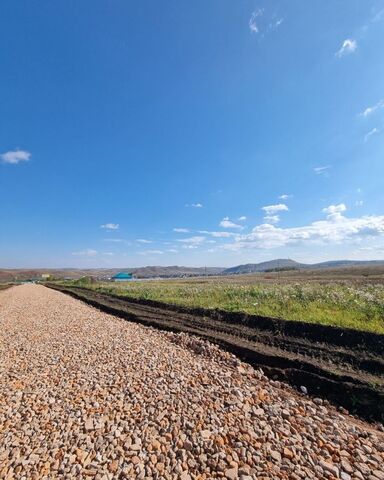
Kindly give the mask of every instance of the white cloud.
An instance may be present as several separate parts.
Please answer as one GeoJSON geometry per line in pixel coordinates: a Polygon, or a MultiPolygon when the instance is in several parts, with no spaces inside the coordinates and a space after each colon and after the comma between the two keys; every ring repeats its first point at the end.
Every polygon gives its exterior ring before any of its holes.
{"type": "Polygon", "coordinates": [[[259,9],[252,12],[249,22],[249,28],[252,34],[255,34],[259,33],[259,29],[257,23],[257,18],[263,15],[263,9],[259,9]]]}
{"type": "Polygon", "coordinates": [[[247,217],[245,216],[240,216],[238,219],[238,221],[246,221],[247,217]]]}
{"type": "Polygon", "coordinates": [[[229,228],[242,229],[244,228],[240,225],[233,222],[229,220],[229,217],[224,217],[221,221],[219,225],[224,228],[229,228]]]}
{"type": "Polygon", "coordinates": [[[283,194],[278,197],[278,198],[282,200],[286,200],[292,197],[292,195],[290,194],[283,194]]]}
{"type": "Polygon", "coordinates": [[[108,223],[100,225],[100,228],[108,230],[118,230],[120,226],[119,224],[111,223],[108,223]]]}
{"type": "Polygon", "coordinates": [[[145,244],[149,244],[153,243],[153,241],[145,239],[137,239],[136,241],[139,243],[145,244]]]}
{"type": "Polygon", "coordinates": [[[191,237],[183,239],[179,239],[176,241],[181,242],[187,244],[196,245],[194,246],[199,245],[205,241],[205,237],[203,236],[195,236],[191,237]]]}
{"type": "Polygon", "coordinates": [[[280,203],[281,204],[270,205],[262,207],[262,211],[263,209],[267,215],[273,215],[281,211],[287,211],[289,210],[287,206],[287,205],[280,203]]]}
{"type": "Polygon", "coordinates": [[[384,108],[384,101],[383,99],[374,105],[370,107],[367,107],[364,111],[359,114],[359,116],[367,117],[372,114],[376,111],[382,108],[384,108]]]}
{"type": "Polygon", "coordinates": [[[275,30],[283,23],[284,19],[283,17],[278,17],[275,15],[268,14],[264,15],[265,10],[260,8],[254,11],[253,11],[249,20],[248,24],[251,34],[259,34],[262,36],[275,30]]]}
{"type": "Polygon", "coordinates": [[[364,201],[362,200],[358,200],[355,202],[355,206],[359,206],[358,207],[363,205],[364,203],[364,201]]]}
{"type": "Polygon", "coordinates": [[[188,233],[190,230],[186,228],[174,228],[173,231],[179,233],[188,233]]]}
{"type": "Polygon", "coordinates": [[[356,218],[347,218],[341,214],[346,208],[344,204],[332,205],[323,210],[327,214],[327,219],[314,222],[306,226],[290,228],[282,228],[267,224],[258,225],[248,234],[239,236],[233,243],[224,245],[221,247],[226,250],[239,251],[245,249],[268,249],[293,245],[305,245],[312,244],[316,245],[337,244],[343,245],[349,242],[357,243],[362,241],[367,238],[372,238],[384,235],[384,216],[364,216],[356,218]]]}
{"type": "Polygon", "coordinates": [[[346,207],[345,204],[341,203],[342,204],[332,205],[322,209],[323,212],[327,214],[327,218],[329,219],[336,220],[340,218],[342,212],[346,211],[346,207]]]}
{"type": "Polygon", "coordinates": [[[81,250],[83,251],[72,252],[72,255],[76,256],[89,257],[93,257],[97,255],[98,253],[96,250],[88,248],[89,249],[81,250]]]}
{"type": "Polygon", "coordinates": [[[140,255],[160,255],[164,253],[164,252],[160,250],[156,250],[157,249],[153,250],[148,250],[141,252],[140,251],[140,255]]]}
{"type": "Polygon", "coordinates": [[[314,167],[313,170],[315,174],[320,175],[328,175],[328,172],[331,167],[331,166],[327,165],[329,166],[322,166],[314,167]]]}
{"type": "Polygon", "coordinates": [[[199,203],[193,203],[191,204],[186,204],[185,207],[199,208],[203,208],[203,204],[199,203]]]}
{"type": "Polygon", "coordinates": [[[353,53],[357,48],[357,44],[356,40],[350,39],[346,39],[342,44],[341,48],[336,52],[336,56],[341,57],[345,55],[353,53]]]}
{"type": "Polygon", "coordinates": [[[199,233],[206,234],[211,236],[215,238],[227,238],[234,237],[239,234],[238,233],[223,231],[199,231],[199,233]]]}
{"type": "Polygon", "coordinates": [[[364,137],[364,141],[365,143],[368,142],[368,141],[372,135],[374,135],[380,133],[380,130],[377,128],[375,127],[367,133],[364,137]]]}
{"type": "Polygon", "coordinates": [[[171,253],[178,253],[178,250],[176,249],[168,249],[167,251],[171,253]]]}
{"type": "Polygon", "coordinates": [[[275,224],[279,222],[280,220],[280,219],[279,215],[268,215],[264,217],[264,221],[271,224],[275,224]]]}
{"type": "Polygon", "coordinates": [[[17,150],[11,151],[6,152],[2,154],[0,154],[0,157],[3,163],[12,164],[17,164],[24,161],[29,161],[31,154],[30,152],[18,149],[17,150]]]}
{"type": "Polygon", "coordinates": [[[126,240],[118,238],[108,238],[101,240],[105,242],[117,243],[121,243],[126,242],[126,240]]]}

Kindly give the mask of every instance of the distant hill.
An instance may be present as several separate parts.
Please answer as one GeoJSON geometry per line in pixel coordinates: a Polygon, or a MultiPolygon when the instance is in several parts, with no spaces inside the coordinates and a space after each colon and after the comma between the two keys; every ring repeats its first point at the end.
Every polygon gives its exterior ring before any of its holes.
{"type": "Polygon", "coordinates": [[[49,274],[53,277],[59,279],[78,279],[84,276],[102,280],[108,279],[119,272],[132,272],[136,278],[170,278],[191,277],[209,275],[226,275],[247,274],[278,271],[301,270],[324,270],[328,269],[333,270],[349,269],[357,267],[365,267],[384,266],[384,261],[365,261],[343,260],[330,261],[312,264],[306,264],[297,262],[291,259],[276,259],[270,261],[240,265],[229,268],[211,267],[155,266],[148,266],[137,268],[111,268],[89,269],[73,269],[69,268],[59,269],[0,269],[0,283],[33,279],[42,279],[42,274],[49,274]]]}
{"type": "Polygon", "coordinates": [[[168,278],[189,276],[218,275],[225,269],[218,267],[205,267],[161,266],[147,266],[138,268],[88,269],[73,269],[69,268],[61,269],[0,269],[0,283],[4,282],[19,281],[31,279],[41,279],[42,274],[50,274],[52,277],[60,279],[78,279],[84,276],[90,277],[94,277],[98,279],[107,279],[119,272],[132,272],[136,278],[168,278]]]}
{"type": "Polygon", "coordinates": [[[305,267],[308,268],[314,269],[318,268],[331,268],[361,266],[373,266],[384,265],[384,260],[361,261],[349,260],[337,260],[335,261],[328,261],[314,264],[310,264],[305,267]]]}
{"type": "Polygon", "coordinates": [[[192,267],[168,266],[164,267],[160,266],[148,266],[129,270],[137,277],[140,278],[167,277],[196,276],[207,275],[216,275],[221,274],[224,268],[218,267],[192,267]]]}
{"type": "Polygon", "coordinates": [[[295,268],[303,268],[304,264],[302,264],[290,259],[278,259],[254,264],[246,264],[233,267],[225,269],[222,273],[226,275],[233,274],[242,274],[251,273],[264,272],[270,270],[280,269],[295,268]]]}
{"type": "Polygon", "coordinates": [[[222,274],[226,275],[235,274],[241,274],[263,272],[276,270],[299,269],[297,270],[312,269],[328,269],[344,267],[363,266],[367,266],[384,265],[384,260],[363,261],[345,260],[340,260],[321,262],[322,263],[308,264],[300,263],[290,259],[277,259],[269,261],[253,264],[245,264],[225,269],[222,274]]]}

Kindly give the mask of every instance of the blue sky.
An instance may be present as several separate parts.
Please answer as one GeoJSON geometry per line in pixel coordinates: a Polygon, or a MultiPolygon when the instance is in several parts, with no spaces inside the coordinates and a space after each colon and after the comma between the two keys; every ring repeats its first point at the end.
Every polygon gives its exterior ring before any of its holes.
{"type": "Polygon", "coordinates": [[[0,193],[0,267],[77,267],[160,265],[229,265],[286,257],[308,262],[340,258],[384,259],[384,0],[300,1],[213,0],[175,1],[81,0],[2,0],[0,7],[0,193]]]}

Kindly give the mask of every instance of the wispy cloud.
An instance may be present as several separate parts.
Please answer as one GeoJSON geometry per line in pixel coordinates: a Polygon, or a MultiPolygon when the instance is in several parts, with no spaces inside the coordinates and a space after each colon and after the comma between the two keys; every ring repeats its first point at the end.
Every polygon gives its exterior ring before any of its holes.
{"type": "Polygon", "coordinates": [[[293,195],[289,194],[283,194],[278,197],[278,198],[282,200],[289,200],[287,199],[292,198],[293,195]]]}
{"type": "Polygon", "coordinates": [[[377,128],[375,127],[367,133],[364,137],[364,141],[366,144],[370,138],[371,137],[376,134],[380,133],[380,130],[377,128]]]}
{"type": "Polygon", "coordinates": [[[263,218],[265,222],[272,224],[275,224],[279,222],[280,220],[280,219],[279,215],[268,215],[263,218]]]}
{"type": "Polygon", "coordinates": [[[178,239],[177,241],[182,243],[194,245],[198,245],[202,244],[205,240],[206,238],[203,236],[193,236],[188,238],[182,239],[178,239]]]}
{"type": "Polygon", "coordinates": [[[316,175],[321,175],[328,176],[331,166],[327,165],[328,166],[322,166],[314,167],[313,170],[316,175]]]}
{"type": "Polygon", "coordinates": [[[101,240],[104,242],[113,243],[130,243],[127,240],[119,238],[106,238],[101,240]]]}
{"type": "Polygon", "coordinates": [[[164,253],[163,251],[154,249],[155,250],[146,250],[138,253],[141,255],[162,255],[164,253]]]}
{"type": "Polygon", "coordinates": [[[188,233],[190,230],[186,228],[174,228],[173,231],[179,233],[188,233]]]}
{"type": "Polygon", "coordinates": [[[73,257],[74,256],[91,257],[97,256],[96,255],[98,254],[97,250],[91,249],[90,248],[80,251],[72,252],[73,257]]]}
{"type": "Polygon", "coordinates": [[[238,233],[223,231],[199,231],[199,233],[209,235],[215,238],[229,238],[234,237],[238,235],[238,233]]]}
{"type": "Polygon", "coordinates": [[[356,51],[357,47],[357,41],[352,39],[347,39],[343,41],[342,45],[335,55],[340,58],[341,57],[352,53],[356,51]]]}
{"type": "Polygon", "coordinates": [[[269,14],[263,9],[260,8],[254,11],[253,11],[249,20],[248,24],[251,34],[259,34],[262,36],[280,27],[284,20],[284,18],[269,14]]]}
{"type": "Polygon", "coordinates": [[[223,228],[228,228],[241,229],[245,228],[243,226],[235,223],[230,220],[229,217],[224,217],[221,221],[219,225],[223,228]]]}
{"type": "Polygon", "coordinates": [[[199,208],[203,208],[203,204],[198,202],[199,203],[186,204],[185,207],[199,208]]]}
{"type": "Polygon", "coordinates": [[[382,9],[376,13],[372,19],[372,23],[378,22],[384,20],[384,8],[382,9]]]}
{"type": "Polygon", "coordinates": [[[240,216],[238,219],[238,221],[246,221],[247,217],[245,216],[240,216]]]}
{"type": "Polygon", "coordinates": [[[138,239],[136,240],[138,243],[145,244],[149,244],[153,243],[153,241],[146,239],[138,239]]]}
{"type": "Polygon", "coordinates": [[[2,154],[0,154],[0,157],[3,163],[10,164],[17,164],[21,162],[25,162],[30,160],[31,154],[30,152],[18,149],[17,149],[13,151],[9,151],[2,154]]]}
{"type": "Polygon", "coordinates": [[[273,27],[276,28],[277,28],[283,23],[284,19],[285,18],[281,18],[277,19],[273,24],[273,27]]]}
{"type": "Polygon", "coordinates": [[[118,230],[120,226],[119,224],[113,223],[108,223],[100,225],[100,228],[108,230],[118,230]]]}
{"type": "Polygon", "coordinates": [[[273,215],[279,212],[283,211],[287,211],[289,210],[287,206],[287,205],[281,203],[279,204],[264,206],[263,205],[262,210],[268,215],[273,215]]]}
{"type": "Polygon", "coordinates": [[[382,99],[374,105],[370,107],[367,107],[364,111],[359,114],[359,116],[367,117],[369,116],[378,110],[382,108],[384,108],[384,100],[382,99]]]}
{"type": "Polygon", "coordinates": [[[258,17],[260,17],[263,15],[264,11],[263,9],[258,9],[254,11],[253,11],[250,18],[249,23],[249,27],[250,31],[252,34],[256,34],[259,33],[259,28],[257,22],[258,17]]]}

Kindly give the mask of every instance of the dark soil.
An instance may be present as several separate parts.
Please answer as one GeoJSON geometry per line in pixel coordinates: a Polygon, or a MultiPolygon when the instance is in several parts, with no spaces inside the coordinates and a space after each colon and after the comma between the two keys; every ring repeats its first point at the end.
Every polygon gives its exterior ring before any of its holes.
{"type": "Polygon", "coordinates": [[[53,284],[46,285],[68,294],[108,313],[152,327],[175,332],[183,332],[199,336],[219,345],[252,365],[263,368],[264,372],[272,378],[288,382],[298,387],[305,386],[309,394],[325,398],[370,421],[384,421],[384,335],[326,326],[214,310],[194,309],[150,301],[146,301],[105,294],[79,287],[65,287],[53,284]]]}

